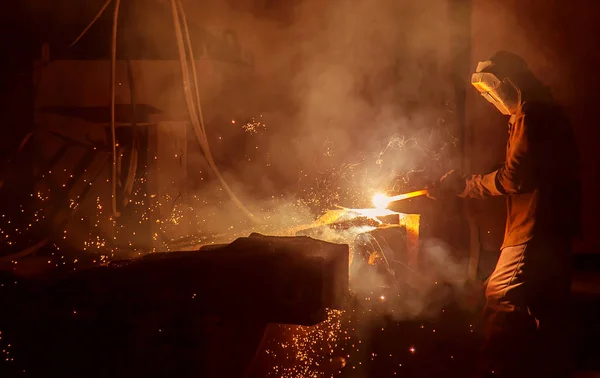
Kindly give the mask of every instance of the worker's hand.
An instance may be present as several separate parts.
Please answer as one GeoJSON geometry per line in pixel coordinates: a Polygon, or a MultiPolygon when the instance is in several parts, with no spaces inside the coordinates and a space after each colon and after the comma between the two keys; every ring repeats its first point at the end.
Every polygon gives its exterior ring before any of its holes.
{"type": "Polygon", "coordinates": [[[455,170],[452,170],[447,173],[438,181],[426,186],[428,193],[428,197],[434,199],[445,199],[450,197],[457,196],[465,190],[466,184],[466,179],[461,173],[455,170]]]}

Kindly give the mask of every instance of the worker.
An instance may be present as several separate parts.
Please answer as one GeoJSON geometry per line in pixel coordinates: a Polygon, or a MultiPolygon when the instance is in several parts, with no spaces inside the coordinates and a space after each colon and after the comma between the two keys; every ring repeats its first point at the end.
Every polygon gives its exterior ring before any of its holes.
{"type": "Polygon", "coordinates": [[[566,318],[570,283],[570,257],[572,241],[580,234],[580,186],[578,172],[577,150],[569,123],[547,88],[532,73],[523,59],[514,54],[502,51],[497,53],[488,61],[480,62],[472,76],[472,84],[487,101],[494,105],[499,112],[508,117],[508,139],[505,162],[495,171],[485,174],[464,175],[457,170],[451,171],[429,187],[429,196],[436,199],[457,195],[463,198],[482,199],[495,196],[506,196],[507,216],[504,238],[499,259],[485,287],[486,304],[484,309],[483,330],[485,340],[477,371],[476,377],[567,377],[569,368],[566,318]]]}

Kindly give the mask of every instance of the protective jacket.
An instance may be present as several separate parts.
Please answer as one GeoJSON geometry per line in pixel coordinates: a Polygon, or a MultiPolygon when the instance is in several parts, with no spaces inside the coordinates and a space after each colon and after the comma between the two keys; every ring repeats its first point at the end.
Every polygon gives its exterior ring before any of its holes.
{"type": "Polygon", "coordinates": [[[574,138],[568,121],[562,111],[555,104],[530,102],[523,104],[516,113],[510,117],[506,153],[506,160],[500,168],[488,174],[482,175],[473,175],[467,178],[465,190],[459,195],[464,198],[482,198],[505,195],[507,206],[507,220],[502,248],[526,243],[536,236],[543,236],[572,238],[580,233],[580,185],[578,171],[578,161],[574,138]]]}

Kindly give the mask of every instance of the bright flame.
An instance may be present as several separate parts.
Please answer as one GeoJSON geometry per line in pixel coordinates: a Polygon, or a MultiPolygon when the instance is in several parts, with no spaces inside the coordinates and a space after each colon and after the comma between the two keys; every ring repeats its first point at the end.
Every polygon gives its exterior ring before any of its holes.
{"type": "Polygon", "coordinates": [[[373,195],[372,201],[373,205],[378,209],[385,209],[389,205],[390,201],[389,197],[384,194],[380,193],[373,195]]]}
{"type": "Polygon", "coordinates": [[[390,197],[380,193],[376,194],[373,198],[372,201],[375,207],[379,209],[385,209],[392,202],[394,202],[413,198],[423,196],[428,194],[428,190],[419,190],[415,191],[390,197]]]}

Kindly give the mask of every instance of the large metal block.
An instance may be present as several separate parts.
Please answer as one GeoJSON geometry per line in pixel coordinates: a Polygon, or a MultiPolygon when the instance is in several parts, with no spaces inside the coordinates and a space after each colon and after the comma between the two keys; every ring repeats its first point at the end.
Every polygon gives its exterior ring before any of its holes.
{"type": "Polygon", "coordinates": [[[231,269],[235,269],[240,274],[236,278],[238,287],[223,288],[238,294],[242,302],[247,302],[250,307],[263,306],[271,315],[269,320],[273,322],[299,324],[313,324],[326,319],[326,308],[342,309],[348,290],[349,249],[348,245],[331,243],[306,237],[276,237],[253,234],[247,238],[240,238],[228,245],[207,247],[201,250],[227,262],[231,269]]]}
{"type": "Polygon", "coordinates": [[[175,309],[199,316],[214,315],[223,319],[241,317],[258,321],[307,325],[316,324],[326,318],[326,308],[341,308],[348,289],[348,246],[324,242],[306,237],[272,237],[252,235],[225,245],[210,246],[197,251],[159,253],[151,254],[139,259],[127,260],[107,266],[78,271],[54,284],[45,287],[45,300],[52,311],[70,313],[75,309],[93,319],[100,318],[99,314],[117,311],[125,323],[151,315],[169,319],[175,309]]]}
{"type": "Polygon", "coordinates": [[[267,323],[313,325],[327,318],[327,308],[341,308],[348,291],[348,246],[324,242],[306,237],[273,237],[253,235],[225,245],[210,246],[198,251],[159,253],[74,272],[66,276],[32,281],[0,276],[3,302],[10,304],[0,317],[3,338],[15,343],[19,363],[31,377],[61,376],[69,378],[82,377],[185,376],[206,377],[241,376],[255,354],[267,323]],[[189,374],[177,370],[183,366],[189,374]],[[98,356],[102,356],[102,363],[98,365],[98,356]]]}

